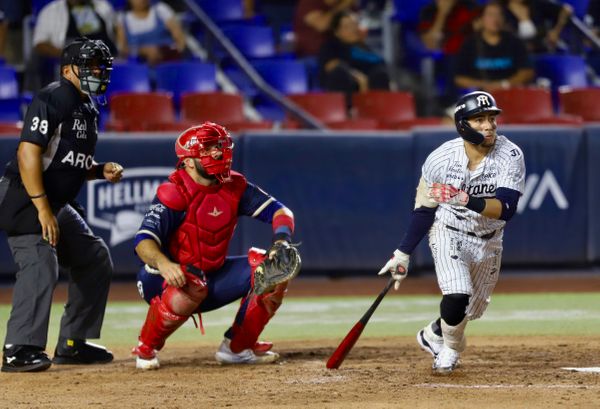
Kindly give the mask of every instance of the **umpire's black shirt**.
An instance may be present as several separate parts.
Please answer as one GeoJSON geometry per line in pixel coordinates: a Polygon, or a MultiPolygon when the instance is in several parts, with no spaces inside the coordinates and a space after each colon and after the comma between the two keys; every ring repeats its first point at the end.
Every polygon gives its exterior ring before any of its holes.
{"type": "MultiPolygon", "coordinates": [[[[35,143],[43,148],[43,181],[46,194],[55,213],[68,202],[74,200],[86,179],[88,171],[93,165],[93,159],[97,138],[97,123],[98,111],[88,96],[80,94],[76,87],[68,80],[61,78],[61,80],[50,84],[41,90],[34,98],[26,113],[20,139],[21,142],[35,143]]],[[[6,167],[5,177],[10,180],[10,186],[0,206],[0,228],[7,231],[9,235],[36,233],[41,231],[37,216],[37,210],[29,198],[21,182],[16,156],[6,167]]]]}

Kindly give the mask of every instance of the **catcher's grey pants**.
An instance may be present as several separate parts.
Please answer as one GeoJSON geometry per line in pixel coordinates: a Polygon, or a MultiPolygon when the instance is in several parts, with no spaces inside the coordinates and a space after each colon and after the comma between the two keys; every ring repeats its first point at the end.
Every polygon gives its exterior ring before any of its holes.
{"type": "Polygon", "coordinates": [[[84,220],[71,206],[67,205],[57,215],[60,232],[59,244],[56,249],[52,247],[38,234],[13,236],[8,238],[8,243],[19,270],[16,275],[16,281],[13,291],[12,308],[7,326],[5,344],[28,345],[46,347],[52,295],[58,279],[59,264],[70,272],[68,292],[68,298],[61,321],[59,336],[78,339],[99,338],[104,315],[113,267],[107,247],[101,238],[94,235],[84,220]]]}

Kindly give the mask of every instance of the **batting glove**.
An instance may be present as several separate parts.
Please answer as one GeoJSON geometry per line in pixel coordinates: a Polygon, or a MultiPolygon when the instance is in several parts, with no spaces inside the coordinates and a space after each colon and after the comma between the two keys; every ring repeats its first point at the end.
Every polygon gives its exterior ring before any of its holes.
{"type": "Polygon", "coordinates": [[[383,275],[389,272],[394,280],[397,280],[394,284],[394,289],[397,290],[400,286],[401,281],[407,276],[409,261],[410,256],[397,249],[396,249],[393,254],[392,258],[388,261],[378,273],[378,275],[383,275]]]}
{"type": "Polygon", "coordinates": [[[455,187],[451,185],[437,183],[433,183],[433,185],[429,188],[428,195],[432,200],[438,203],[446,203],[451,205],[460,206],[466,206],[469,200],[469,195],[464,191],[460,190],[455,187]]]}

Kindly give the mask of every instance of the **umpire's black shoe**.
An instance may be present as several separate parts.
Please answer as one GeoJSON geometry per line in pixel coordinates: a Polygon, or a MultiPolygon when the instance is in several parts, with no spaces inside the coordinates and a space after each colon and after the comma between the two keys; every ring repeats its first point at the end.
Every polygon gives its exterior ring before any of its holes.
{"type": "Polygon", "coordinates": [[[3,357],[1,371],[4,372],[34,372],[45,371],[53,364],[43,349],[44,348],[26,345],[12,345],[10,348],[4,347],[3,352],[3,357]]]}
{"type": "Polygon", "coordinates": [[[113,354],[102,346],[86,342],[84,340],[60,338],[54,354],[53,363],[58,364],[67,364],[71,365],[76,364],[101,364],[113,361],[113,354]]]}

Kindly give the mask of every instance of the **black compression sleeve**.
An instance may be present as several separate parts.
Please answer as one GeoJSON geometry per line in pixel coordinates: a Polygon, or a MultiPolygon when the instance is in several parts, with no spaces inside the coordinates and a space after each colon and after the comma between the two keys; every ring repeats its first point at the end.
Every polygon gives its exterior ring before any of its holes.
{"type": "Polygon", "coordinates": [[[435,218],[435,212],[437,208],[420,207],[414,210],[413,210],[408,229],[398,248],[401,251],[407,254],[411,254],[422,239],[432,226],[435,218]]]}

